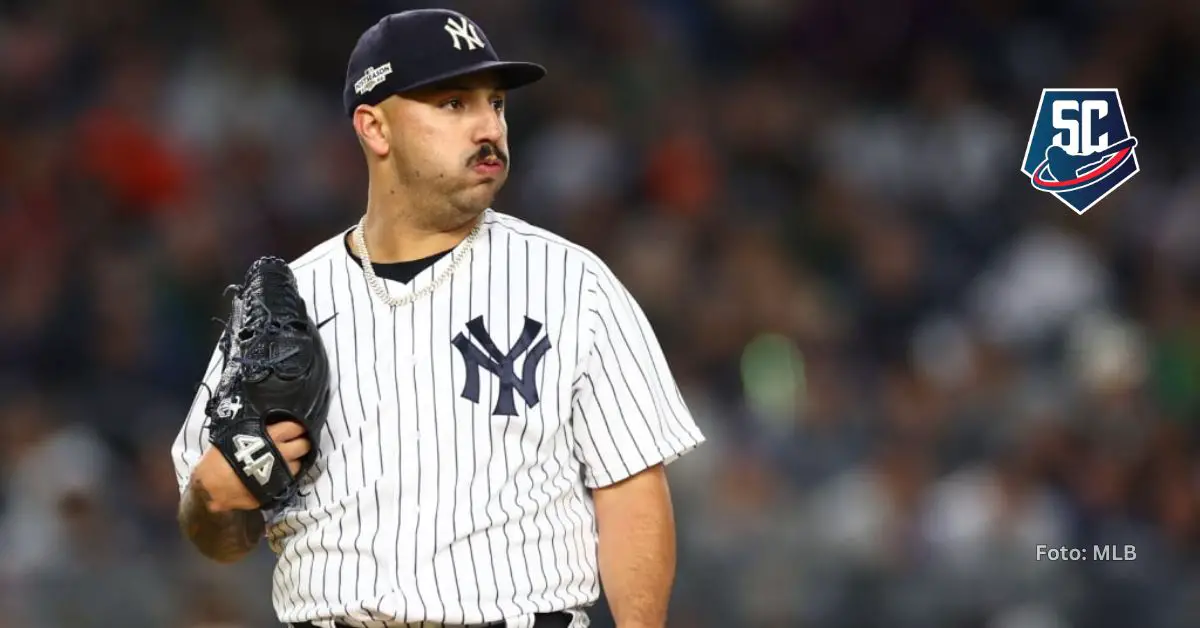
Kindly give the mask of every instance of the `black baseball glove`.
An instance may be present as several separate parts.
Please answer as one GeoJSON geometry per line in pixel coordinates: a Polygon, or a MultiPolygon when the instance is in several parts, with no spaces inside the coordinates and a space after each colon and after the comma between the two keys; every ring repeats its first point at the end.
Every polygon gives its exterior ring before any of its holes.
{"type": "Polygon", "coordinates": [[[242,286],[233,285],[226,289],[235,291],[230,316],[219,344],[224,360],[222,375],[206,406],[210,443],[219,450],[263,509],[274,509],[288,504],[297,493],[300,478],[314,463],[321,433],[327,418],[330,398],[330,372],[328,358],[317,326],[308,315],[289,266],[280,258],[264,257],[251,264],[242,286]],[[290,420],[305,425],[312,449],[301,461],[300,472],[294,477],[266,430],[269,424],[290,420]]]}

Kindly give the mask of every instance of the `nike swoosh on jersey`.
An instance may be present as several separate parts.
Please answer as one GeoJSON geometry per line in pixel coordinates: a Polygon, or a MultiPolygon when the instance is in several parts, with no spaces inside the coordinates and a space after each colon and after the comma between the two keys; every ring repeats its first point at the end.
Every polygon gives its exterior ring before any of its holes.
{"type": "Polygon", "coordinates": [[[335,313],[323,321],[317,324],[316,327],[318,330],[320,329],[336,317],[339,314],[335,312],[335,313]]]}

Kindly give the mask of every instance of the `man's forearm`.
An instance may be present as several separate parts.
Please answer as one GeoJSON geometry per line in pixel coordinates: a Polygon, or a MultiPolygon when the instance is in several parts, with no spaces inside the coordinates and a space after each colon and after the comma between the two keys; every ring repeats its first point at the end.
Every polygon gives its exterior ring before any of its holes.
{"type": "Polygon", "coordinates": [[[675,572],[676,556],[674,521],[665,472],[659,465],[613,486],[597,490],[594,494],[599,532],[598,550],[601,579],[617,628],[663,628],[666,623],[668,605],[675,572]]]}
{"type": "Polygon", "coordinates": [[[192,480],[183,497],[178,518],[181,531],[205,556],[222,563],[231,563],[240,560],[251,552],[263,536],[265,523],[261,513],[257,511],[235,510],[223,512],[210,512],[211,498],[201,483],[192,480]]]}

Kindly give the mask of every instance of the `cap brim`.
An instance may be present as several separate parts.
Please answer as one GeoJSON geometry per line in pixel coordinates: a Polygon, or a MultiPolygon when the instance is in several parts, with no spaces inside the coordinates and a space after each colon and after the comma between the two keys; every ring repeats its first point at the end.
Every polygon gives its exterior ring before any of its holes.
{"type": "Polygon", "coordinates": [[[511,61],[486,61],[470,66],[459,68],[454,71],[431,77],[404,87],[396,92],[401,94],[418,89],[427,87],[453,79],[485,72],[493,72],[499,78],[499,88],[506,90],[510,90],[522,87],[538,81],[548,74],[543,66],[535,63],[511,61]]]}

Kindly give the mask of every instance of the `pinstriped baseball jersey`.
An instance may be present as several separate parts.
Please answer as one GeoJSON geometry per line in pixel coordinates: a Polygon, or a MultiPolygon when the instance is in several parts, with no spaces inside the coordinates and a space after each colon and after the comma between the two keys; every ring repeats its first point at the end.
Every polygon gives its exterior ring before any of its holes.
{"type": "MultiPolygon", "coordinates": [[[[655,464],[670,462],[704,441],[678,390],[653,332],[638,304],[602,261],[584,248],[513,217],[487,209],[480,234],[455,272],[432,293],[410,305],[392,308],[375,297],[341,233],[291,263],[313,320],[330,321],[320,329],[333,367],[333,401],[316,465],[303,479],[301,496],[292,506],[267,515],[269,544],[278,557],[273,584],[273,603],[282,622],[332,620],[362,626],[424,621],[457,625],[505,621],[512,627],[530,622],[533,613],[583,608],[599,598],[596,526],[589,490],[615,483],[655,464]]],[[[200,389],[172,450],[181,492],[208,443],[200,389]]],[[[446,254],[406,283],[382,279],[393,297],[429,284],[453,259],[446,254]]],[[[212,386],[218,376],[219,355],[215,350],[204,379],[212,386]]]]}

